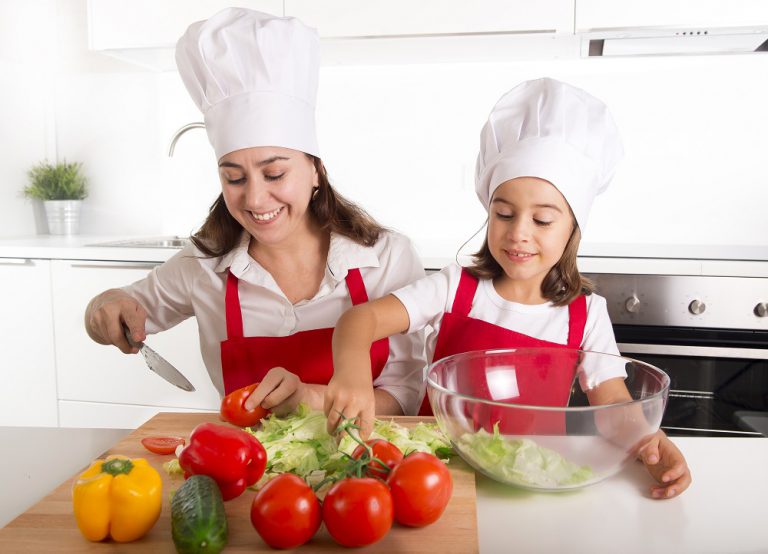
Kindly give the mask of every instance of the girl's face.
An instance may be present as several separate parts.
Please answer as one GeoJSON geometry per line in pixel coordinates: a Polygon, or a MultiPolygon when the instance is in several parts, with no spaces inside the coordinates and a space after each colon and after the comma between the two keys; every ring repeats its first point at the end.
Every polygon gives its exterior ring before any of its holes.
{"type": "Polygon", "coordinates": [[[504,275],[498,281],[499,286],[512,285],[518,290],[526,290],[533,294],[540,293],[541,283],[549,271],[560,259],[574,228],[575,222],[567,202],[555,186],[543,179],[532,177],[520,177],[505,182],[496,189],[492,198],[489,211],[488,244],[491,254],[504,270],[504,275]]]}
{"type": "Polygon", "coordinates": [[[318,184],[318,176],[312,160],[302,152],[280,147],[252,147],[228,153],[219,160],[219,173],[224,199],[229,212],[254,238],[257,242],[266,245],[278,245],[289,238],[296,238],[296,232],[303,232],[310,228],[308,206],[314,189],[318,184]]]}

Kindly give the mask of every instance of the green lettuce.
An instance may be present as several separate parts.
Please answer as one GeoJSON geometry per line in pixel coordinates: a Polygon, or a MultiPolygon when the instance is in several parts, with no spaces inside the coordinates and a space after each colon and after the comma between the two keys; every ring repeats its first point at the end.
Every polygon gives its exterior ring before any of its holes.
{"type": "Polygon", "coordinates": [[[594,473],[590,466],[572,463],[553,450],[538,445],[535,441],[526,438],[514,439],[500,435],[497,422],[493,429],[493,434],[482,429],[475,433],[466,433],[459,440],[457,446],[463,455],[488,474],[503,481],[521,485],[545,488],[566,488],[584,483],[594,477],[594,473]]]}

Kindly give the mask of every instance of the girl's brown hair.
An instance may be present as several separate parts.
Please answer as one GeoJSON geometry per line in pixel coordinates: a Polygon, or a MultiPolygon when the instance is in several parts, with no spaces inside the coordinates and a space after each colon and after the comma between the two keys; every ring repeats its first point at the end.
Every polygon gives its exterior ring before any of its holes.
{"type": "MultiPolygon", "coordinates": [[[[320,158],[307,154],[318,173],[318,187],[313,193],[309,206],[309,214],[320,227],[347,237],[364,246],[375,245],[385,228],[380,225],[364,210],[335,191],[330,184],[326,170],[320,158]]],[[[229,213],[221,193],[211,206],[208,216],[199,230],[190,238],[195,246],[208,257],[219,257],[225,255],[238,245],[243,229],[239,222],[229,213]]]]}
{"type": "MultiPolygon", "coordinates": [[[[553,266],[542,281],[541,290],[543,297],[549,300],[556,306],[566,306],[581,294],[590,295],[594,290],[593,283],[581,275],[577,267],[577,254],[581,236],[579,226],[575,224],[562,255],[558,262],[553,266]]],[[[486,236],[481,249],[473,255],[473,264],[466,269],[475,278],[492,279],[502,276],[505,271],[491,254],[486,236]]]]}

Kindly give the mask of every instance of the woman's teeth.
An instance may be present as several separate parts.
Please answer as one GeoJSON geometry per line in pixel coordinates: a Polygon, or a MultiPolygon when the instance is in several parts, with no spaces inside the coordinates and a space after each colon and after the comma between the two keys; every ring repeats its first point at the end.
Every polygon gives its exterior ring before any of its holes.
{"type": "Polygon", "coordinates": [[[261,214],[258,214],[254,212],[251,212],[253,216],[256,220],[263,221],[268,221],[272,219],[278,215],[282,211],[283,207],[281,207],[273,211],[261,214]]]}

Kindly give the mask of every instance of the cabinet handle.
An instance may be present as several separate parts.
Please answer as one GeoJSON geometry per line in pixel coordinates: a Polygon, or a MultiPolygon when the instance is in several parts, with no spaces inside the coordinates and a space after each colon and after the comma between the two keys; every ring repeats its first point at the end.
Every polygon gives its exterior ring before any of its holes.
{"type": "Polygon", "coordinates": [[[35,265],[32,259],[10,258],[0,258],[0,265],[28,266],[33,266],[35,265]]]}
{"type": "Polygon", "coordinates": [[[150,270],[162,264],[159,263],[137,262],[97,262],[94,261],[86,263],[71,263],[70,266],[74,268],[107,268],[124,269],[129,268],[134,269],[146,269],[150,270]]]}

